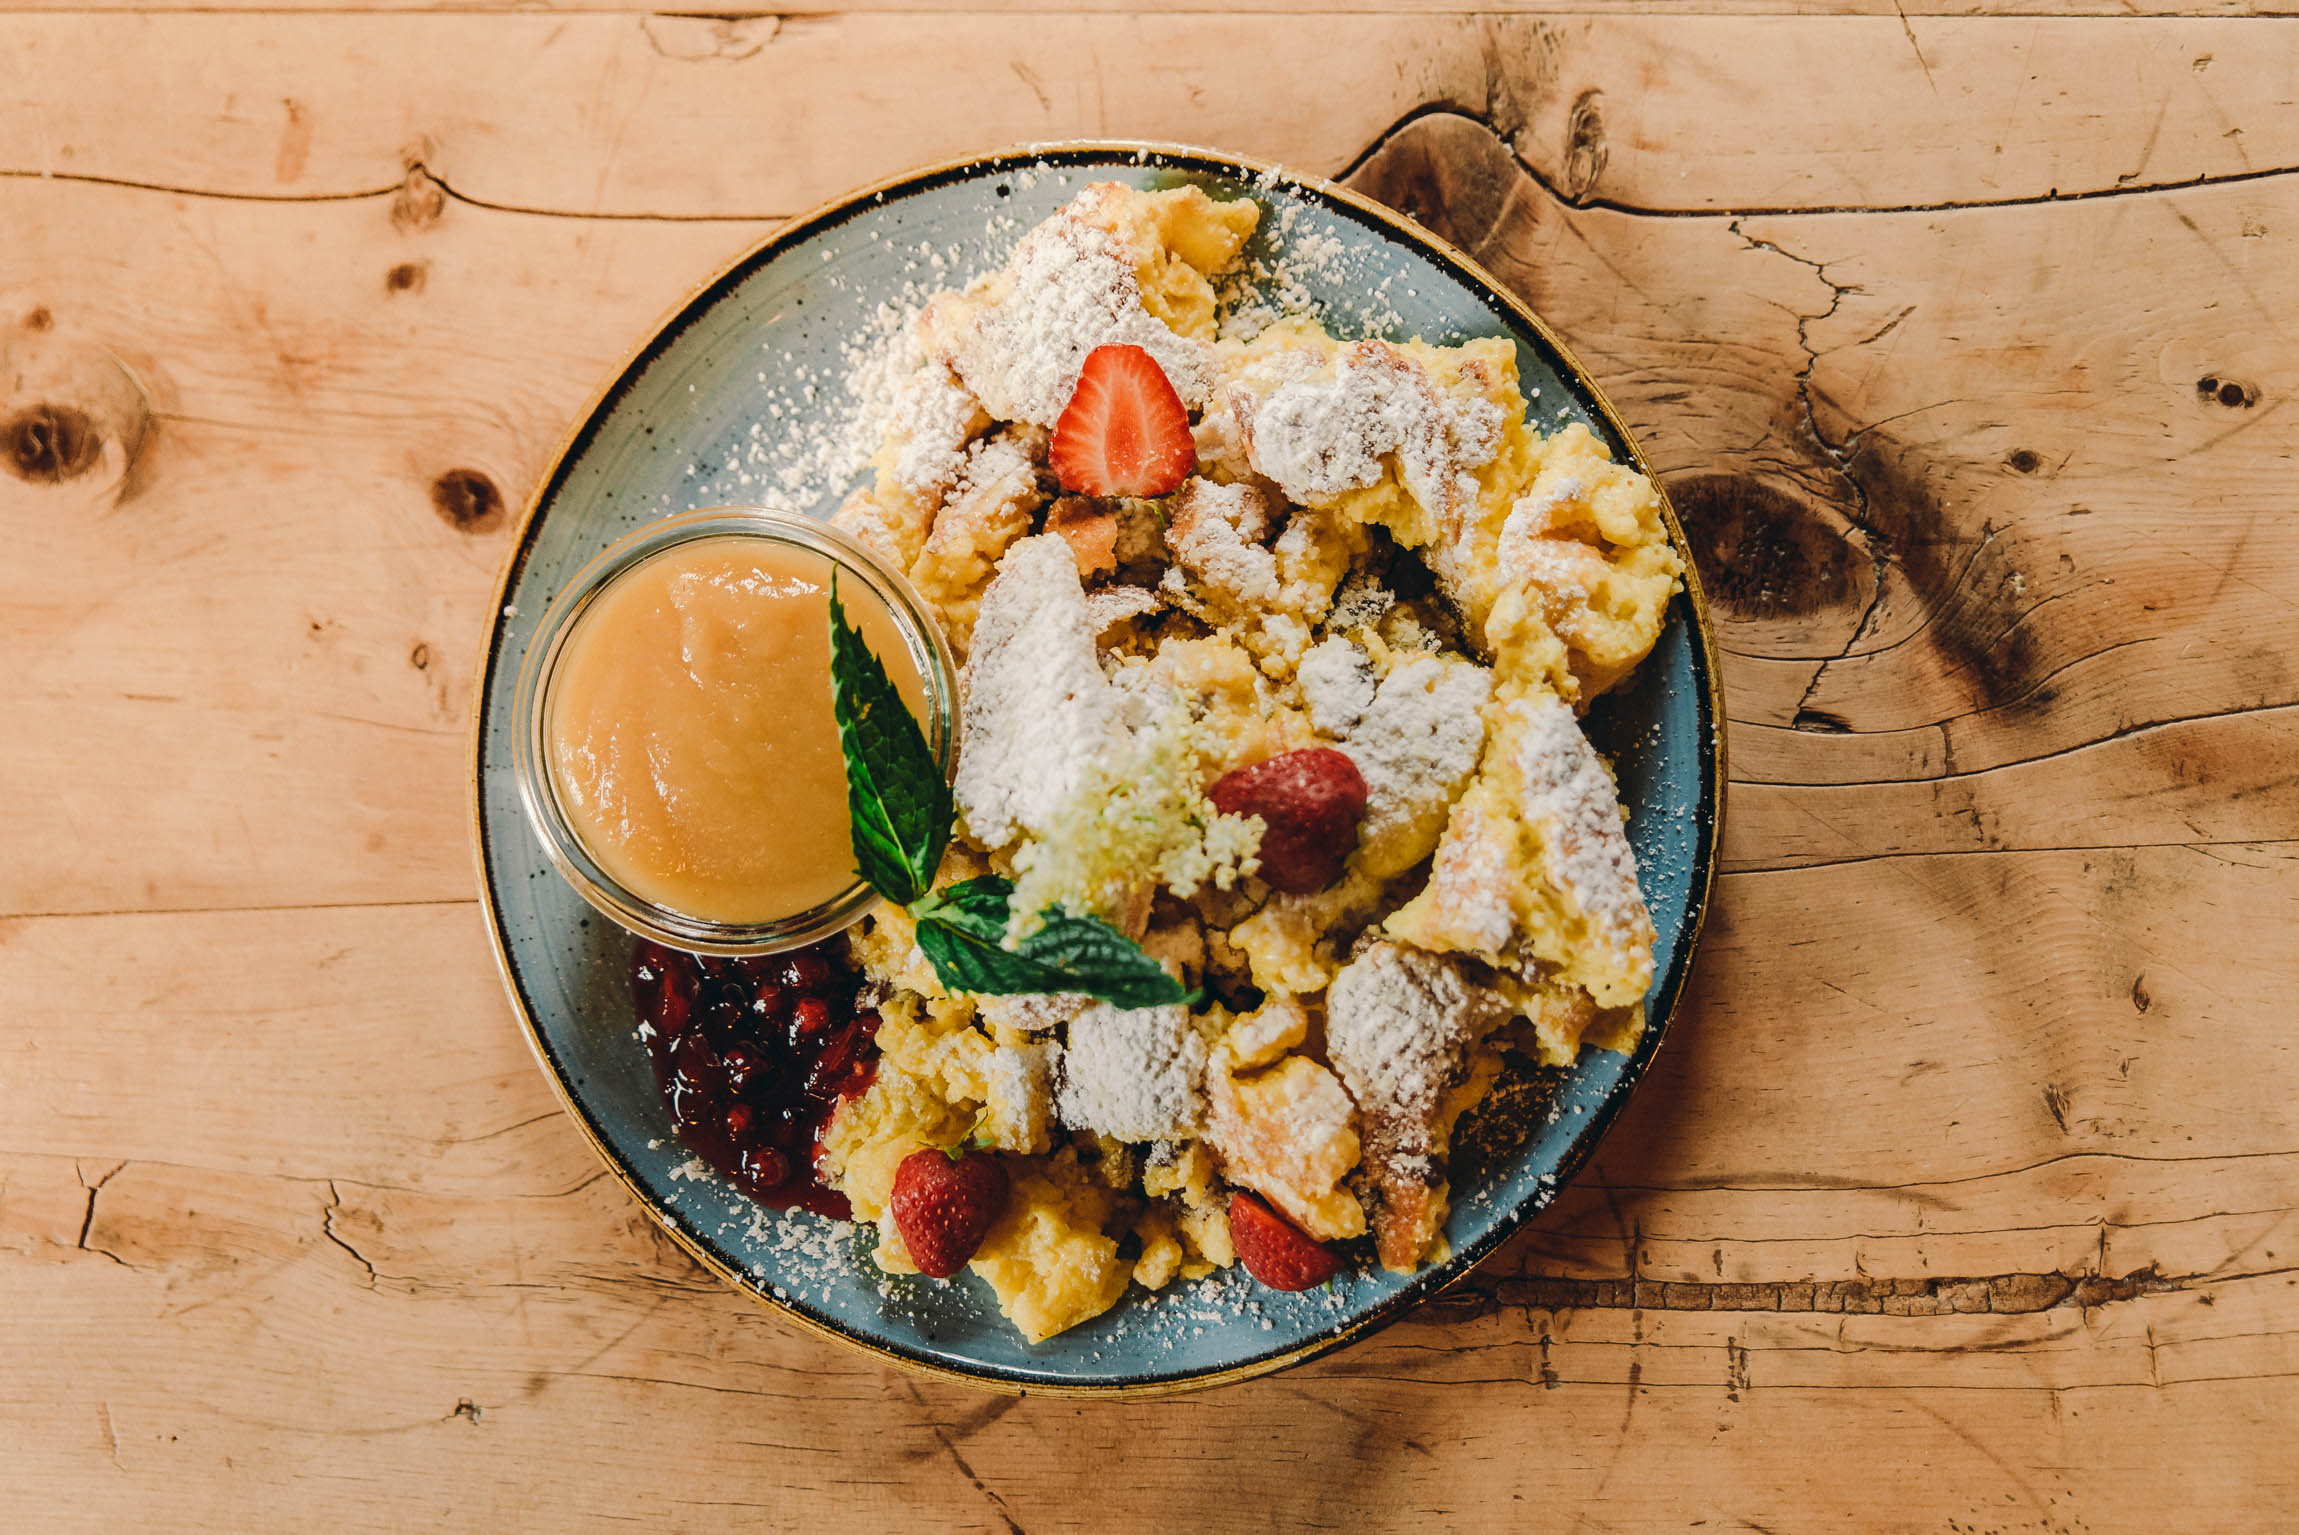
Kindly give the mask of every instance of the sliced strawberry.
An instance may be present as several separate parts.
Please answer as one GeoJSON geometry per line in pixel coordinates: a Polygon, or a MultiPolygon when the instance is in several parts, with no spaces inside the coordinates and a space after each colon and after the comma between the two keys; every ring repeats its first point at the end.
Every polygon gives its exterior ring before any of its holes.
{"type": "Polygon", "coordinates": [[[970,1150],[955,1158],[941,1149],[927,1148],[912,1153],[898,1166],[889,1206],[909,1257],[923,1274],[946,1279],[962,1270],[1004,1212],[1010,1196],[1009,1178],[1001,1163],[985,1152],[970,1150]]]}
{"type": "Polygon", "coordinates": [[[1051,467],[1064,490],[1094,496],[1159,496],[1179,486],[1195,468],[1196,458],[1186,410],[1160,365],[1139,346],[1114,344],[1099,346],[1086,356],[1076,389],[1053,429],[1049,455],[1051,467]]]}
{"type": "Polygon", "coordinates": [[[1265,1285],[1283,1292],[1312,1289],[1337,1275],[1340,1265],[1334,1255],[1257,1197],[1241,1191],[1232,1194],[1228,1209],[1228,1226],[1233,1247],[1247,1271],[1265,1285]]]}

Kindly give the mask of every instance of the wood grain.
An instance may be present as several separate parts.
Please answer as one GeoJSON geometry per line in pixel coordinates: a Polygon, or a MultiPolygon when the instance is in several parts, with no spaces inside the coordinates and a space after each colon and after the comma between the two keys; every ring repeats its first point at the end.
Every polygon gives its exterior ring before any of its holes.
{"type": "Polygon", "coordinates": [[[730,22],[658,15],[22,16],[0,23],[15,70],[0,104],[0,169],[259,198],[352,198],[397,189],[415,165],[452,200],[553,213],[711,219],[782,218],[914,165],[1028,142],[1100,135],[1204,143],[1337,175],[1406,115],[1441,106],[1483,117],[1550,187],[1572,202],[1664,212],[1987,205],[2129,195],[2206,178],[2242,185],[2299,165],[2288,28],[2275,19],[1927,18],[1655,15],[1332,14],[1306,21],[1212,11],[1140,16],[1053,13],[1007,29],[977,16],[867,13],[730,22]],[[78,84],[96,72],[146,105],[130,118],[78,84]],[[231,58],[229,71],[186,71],[179,61],[206,51],[231,58]],[[518,111],[498,108],[505,82],[517,81],[518,111]],[[1274,39],[1299,56],[1268,69],[1274,39]],[[999,38],[987,67],[969,40],[999,38]]]}
{"type": "Polygon", "coordinates": [[[105,14],[101,4],[0,19],[0,808],[0,1503],[59,1529],[907,1527],[2255,1530],[2299,1520],[2299,1478],[2283,1443],[2299,1392],[2299,691],[2286,638],[2299,595],[2293,507],[2299,34],[2257,18],[1855,16],[1623,4],[1545,15],[1328,4],[1325,15],[919,6],[731,19],[592,14],[105,14]],[[462,762],[474,656],[510,519],[599,379],[687,289],[799,208],[910,162],[1074,132],[1208,140],[1338,174],[1456,239],[1536,303],[1606,382],[1686,515],[1726,644],[1734,785],[1717,903],[1688,1002],[1656,1067],[1582,1179],[1465,1285],[1384,1335],[1292,1375],[1165,1404],[1015,1403],[910,1380],[764,1318],[682,1257],[617,1189],[558,1111],[507,1013],[472,893],[462,762]]]}
{"type": "MultiPolygon", "coordinates": [[[[1458,0],[1254,0],[1216,7],[1203,0],[1157,0],[1133,5],[1119,0],[791,0],[770,17],[803,26],[853,14],[979,17],[1004,42],[1050,15],[1194,15],[1212,12],[1261,18],[1292,31],[1306,17],[1365,14],[1447,18],[1469,13],[1500,18],[1651,12],[1654,0],[1509,0],[1471,7],[1458,0]]],[[[1672,15],[1782,15],[1813,19],[1855,15],[1920,19],[1982,16],[2024,18],[2221,16],[2242,17],[2289,15],[2289,8],[2225,0],[1978,0],[1713,0],[1674,0],[1667,10],[1672,15]]],[[[236,12],[335,14],[345,12],[452,15],[516,12],[649,14],[625,0],[382,0],[352,8],[326,0],[106,0],[68,6],[57,0],[7,0],[0,11],[137,15],[236,12]]],[[[728,0],[708,0],[676,15],[736,24],[770,19],[728,0]]],[[[744,29],[732,35],[747,39],[759,29],[744,29]]]]}

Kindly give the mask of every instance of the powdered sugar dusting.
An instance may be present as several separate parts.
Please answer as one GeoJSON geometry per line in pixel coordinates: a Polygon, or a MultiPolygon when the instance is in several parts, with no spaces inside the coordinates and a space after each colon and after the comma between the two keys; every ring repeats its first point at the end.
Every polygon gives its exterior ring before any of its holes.
{"type": "Polygon", "coordinates": [[[994,1049],[982,1066],[986,1098],[982,1134],[999,1149],[1022,1153],[1038,1153],[1048,1148],[1053,1122],[1052,1075],[1054,1052],[1048,1042],[1033,1040],[994,1049]]]}
{"type": "Polygon", "coordinates": [[[1133,268],[1108,234],[1067,209],[1025,235],[1010,264],[1010,282],[997,282],[952,304],[946,318],[928,317],[929,326],[944,332],[956,372],[996,417],[1052,426],[1073,393],[1086,355],[1101,344],[1133,344],[1151,353],[1186,404],[1203,404],[1214,374],[1206,345],[1180,336],[1145,310],[1133,268]]]}
{"type": "Polygon", "coordinates": [[[1324,627],[1330,635],[1346,635],[1358,627],[1376,624],[1397,604],[1395,595],[1367,576],[1357,575],[1350,577],[1336,593],[1324,621],[1324,627]]]}
{"type": "Polygon", "coordinates": [[[1155,612],[1163,605],[1159,596],[1148,588],[1132,585],[1112,585],[1089,592],[1086,599],[1088,624],[1098,639],[1118,623],[1155,612]]]}
{"type": "Polygon", "coordinates": [[[1362,721],[1377,699],[1378,683],[1370,656],[1362,647],[1344,638],[1328,638],[1306,652],[1297,670],[1297,681],[1314,728],[1331,737],[1344,740],[1362,721]]]}
{"type": "Polygon", "coordinates": [[[788,352],[770,353],[757,377],[763,387],[762,418],[754,420],[717,475],[722,494],[772,490],[802,508],[829,496],[859,473],[890,432],[902,404],[902,388],[920,372],[924,360],[913,331],[924,293],[912,285],[912,292],[877,306],[860,330],[840,345],[840,365],[833,376],[794,360],[788,352]]]}
{"type": "Polygon", "coordinates": [[[1522,582],[1548,594],[1585,603],[1609,570],[1601,552],[1575,538],[1549,536],[1563,513],[1590,493],[1586,482],[1578,475],[1564,475],[1515,501],[1501,529],[1496,554],[1503,581],[1522,582]]]}
{"type": "Polygon", "coordinates": [[[1394,828],[1440,813],[1476,766],[1485,736],[1480,711],[1491,689],[1490,672],[1471,661],[1414,654],[1398,661],[1381,683],[1370,707],[1340,738],[1367,783],[1369,801],[1360,832],[1364,843],[1378,842],[1394,828]]]}
{"type": "Polygon", "coordinates": [[[1187,1011],[1178,1005],[1127,1010],[1096,1002],[1070,1023],[1067,1045],[1056,1068],[1056,1106],[1062,1124],[1134,1142],[1184,1139],[1200,1133],[1205,1114],[1203,1081],[1208,1052],[1203,1038],[1191,1027],[1187,1011]]]}
{"type": "Polygon", "coordinates": [[[947,367],[937,362],[923,362],[896,388],[888,427],[889,439],[896,445],[891,468],[896,482],[913,491],[927,491],[950,485],[959,475],[967,442],[981,414],[981,406],[947,367]]]}
{"type": "Polygon", "coordinates": [[[1577,605],[1585,605],[1611,570],[1600,553],[1589,545],[1570,539],[1536,538],[1502,544],[1497,561],[1504,580],[1525,585],[1544,594],[1577,605]]]}
{"type": "MultiPolygon", "coordinates": [[[[1455,805],[1423,893],[1388,922],[1389,932],[1420,944],[1470,950],[1496,963],[1521,965],[1535,958],[1520,922],[1528,898],[1579,916],[1568,973],[1604,1006],[1631,1005],[1649,986],[1654,932],[1639,886],[1612,778],[1564,701],[1544,693],[1510,697],[1494,711],[1492,743],[1476,785],[1455,805]]],[[[1544,947],[1540,957],[1557,964],[1568,957],[1544,947]]]]}
{"type": "MultiPolygon", "coordinates": [[[[1517,925],[1517,904],[1526,875],[1518,860],[1519,822],[1512,805],[1490,803],[1473,792],[1454,806],[1435,856],[1423,902],[1406,910],[1413,914],[1428,906],[1440,919],[1443,942],[1497,958],[1512,945],[1517,925]]],[[[1415,930],[1404,913],[1391,920],[1391,931],[1435,943],[1436,935],[1415,930]]]]}
{"type": "Polygon", "coordinates": [[[1588,486],[1578,475],[1566,475],[1516,499],[1504,524],[1501,537],[1506,542],[1543,536],[1554,526],[1556,513],[1588,495],[1588,486]]]}
{"type": "Polygon", "coordinates": [[[1276,556],[1255,540],[1268,529],[1270,518],[1260,491],[1248,483],[1221,484],[1193,477],[1169,501],[1167,539],[1177,561],[1207,586],[1242,605],[1274,605],[1281,591],[1276,556]]]}
{"type": "MultiPolygon", "coordinates": [[[[1128,256],[1091,225],[1019,247],[1009,273],[976,285],[938,331],[928,310],[969,253],[924,241],[897,247],[928,282],[905,285],[843,349],[843,362],[811,371],[784,354],[762,361],[765,410],[746,447],[687,471],[728,488],[771,487],[802,506],[834,496],[873,456],[906,498],[873,493],[901,516],[915,503],[930,523],[966,475],[969,445],[997,420],[1051,421],[1066,401],[1085,351],[1107,339],[1149,348],[1194,407],[1214,380],[1211,350],[1174,334],[1143,309],[1128,256]]],[[[1250,442],[1323,484],[1369,485],[1390,469],[1448,533],[1472,468],[1491,459],[1501,414],[1481,401],[1457,409],[1412,354],[1379,343],[1335,355],[1323,341],[1282,358],[1309,367],[1253,383],[1237,420],[1215,401],[1199,441],[1218,475],[1245,474],[1250,442]],[[1329,416],[1366,411],[1379,446],[1366,455],[1323,454],[1315,399],[1289,418],[1256,419],[1273,396],[1289,386],[1330,389],[1329,416]],[[1208,451],[1207,438],[1223,425],[1235,430],[1234,457],[1208,451]]],[[[1068,583],[1018,582],[1002,640],[994,600],[984,599],[966,686],[1010,717],[997,733],[1038,759],[1104,760],[1111,746],[1085,673],[1070,665],[1081,624],[1089,662],[1101,633],[1170,601],[1214,622],[1217,592],[1262,609],[1290,601],[1252,519],[1210,502],[1191,517],[1187,492],[1170,502],[1166,544],[1199,586],[1187,602],[1132,585],[1085,592],[1067,558],[1068,583]]],[[[1044,1131],[1052,1108],[1069,1124],[1134,1141],[1207,1133],[1203,1041],[1179,1008],[1126,1013],[1076,998],[1045,999],[1056,1016],[1001,1019],[985,998],[981,1021],[1001,1044],[981,1066],[998,1143],[1017,1150],[1044,1131]],[[1049,1073],[1061,1044],[1045,1027],[1069,1020],[1069,1061],[1049,1073]]],[[[1359,1059],[1368,1117],[1394,1129],[1367,1168],[1433,1179],[1423,1126],[1469,1058],[1500,1003],[1456,964],[1391,941],[1363,954],[1327,996],[1333,1010],[1359,1009],[1356,1023],[1335,1022],[1332,1060],[1359,1059]]],[[[1367,831],[1443,807],[1479,759],[1490,676],[1467,661],[1400,654],[1385,686],[1365,649],[1330,638],[1300,662],[1300,695],[1320,733],[1348,743],[1387,810],[1367,831]]],[[[941,1288],[872,1272],[863,1230],[798,1214],[771,1216],[716,1188],[749,1235],[761,1288],[853,1317],[906,1317],[927,1331],[988,1301],[978,1284],[941,1288]]],[[[1259,263],[1223,290],[1222,337],[1241,337],[1283,314],[1313,314],[1363,298],[1357,317],[1372,332],[1400,327],[1378,286],[1355,273],[1368,259],[1284,197],[1267,198],[1259,263]]],[[[1166,1349],[1236,1325],[1277,1326],[1254,1283],[1233,1271],[1150,1295],[1136,1289],[1100,1335],[1166,1349]]],[[[1537,535],[1541,514],[1521,500],[1502,540],[1503,575],[1569,591],[1573,552],[1537,535]]],[[[1395,598],[1358,580],[1318,625],[1326,590],[1302,613],[1301,643],[1378,621],[1395,598]]],[[[1350,1273],[1323,1293],[1287,1298],[1277,1310],[1289,1330],[1340,1318],[1382,1282],[1350,1273]]],[[[960,773],[976,767],[1021,831],[1034,779],[967,744],[960,773]]],[[[1596,887],[1605,861],[1582,845],[1593,823],[1544,845],[1560,888],[1596,887]]],[[[1314,1144],[1350,1117],[1330,1077],[1321,1116],[1287,1103],[1288,1143],[1314,1144]]],[[[1552,764],[1534,795],[1581,796],[1580,764],[1552,764]]],[[[1050,166],[1007,173],[1016,188],[1072,179],[1050,166]]],[[[1610,781],[1566,709],[1564,723],[1611,794],[1610,781]]],[[[1009,550],[1007,568],[1032,562],[1031,538],[1009,550]]],[[[1069,786],[1036,783],[1044,803],[1060,804],[1069,786]]]]}
{"type": "Polygon", "coordinates": [[[1568,894],[1587,919],[1591,939],[1606,949],[1613,964],[1627,968],[1641,952],[1647,970],[1655,932],[1638,884],[1635,859],[1626,837],[1614,781],[1581,730],[1570,707],[1551,695],[1511,699],[1504,738],[1511,747],[1509,765],[1515,777],[1519,812],[1528,824],[1539,828],[1543,871],[1554,885],[1568,894]]]}
{"type": "Polygon", "coordinates": [[[1499,443],[1500,410],[1481,398],[1450,403],[1419,363],[1386,342],[1365,341],[1348,348],[1331,379],[1302,379],[1282,385],[1261,401],[1252,418],[1247,444],[1253,468],[1276,483],[1291,499],[1309,505],[1328,505],[1348,491],[1374,485],[1384,473],[1384,459],[1394,454],[1404,486],[1424,508],[1441,517],[1449,516],[1463,496],[1464,473],[1490,461],[1499,443]]]}
{"type": "Polygon", "coordinates": [[[1090,1003],[1088,997],[1072,993],[1028,993],[1012,995],[983,996],[977,1000],[977,1008],[982,1019],[994,1027],[1035,1033],[1053,1029],[1068,1021],[1090,1003]]]}
{"type": "MultiPolygon", "coordinates": [[[[1398,275],[1391,271],[1374,281],[1366,269],[1366,252],[1353,249],[1333,232],[1306,227],[1299,203],[1279,200],[1273,221],[1266,221],[1268,253],[1255,256],[1222,284],[1221,338],[1247,341],[1280,320],[1295,316],[1312,316],[1325,323],[1353,324],[1359,334],[1376,335],[1401,330],[1405,322],[1389,300],[1398,275]],[[1332,297],[1321,303],[1319,289],[1332,297]]],[[[1266,192],[1276,190],[1284,181],[1264,179],[1259,183],[1266,192]]]]}
{"type": "Polygon", "coordinates": [[[953,791],[968,832],[985,847],[1002,847],[1022,833],[1043,829],[1098,762],[1114,752],[1125,738],[1120,697],[1099,669],[1086,603],[1073,555],[1060,536],[1043,534],[1021,540],[1009,550],[982,600],[965,675],[961,754],[953,791]]]}
{"type": "Polygon", "coordinates": [[[1340,971],[1329,990],[1326,1036],[1331,1059],[1367,1120],[1367,1154],[1394,1157],[1426,1156],[1431,1150],[1431,1121],[1444,1094],[1465,1072],[1468,1049],[1510,1015],[1508,1004],[1496,993],[1470,983],[1459,962],[1392,943],[1375,943],[1340,971]]]}

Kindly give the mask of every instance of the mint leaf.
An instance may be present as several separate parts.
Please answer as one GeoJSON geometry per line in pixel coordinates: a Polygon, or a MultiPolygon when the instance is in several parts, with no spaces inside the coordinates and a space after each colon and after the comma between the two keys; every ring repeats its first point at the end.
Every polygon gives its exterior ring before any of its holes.
{"type": "Polygon", "coordinates": [[[1042,914],[1042,926],[1010,950],[1003,943],[1013,885],[1002,877],[986,876],[930,893],[913,908],[917,941],[947,989],[991,995],[1078,992],[1127,1009],[1186,1002],[1188,993],[1162,967],[1123,934],[1098,917],[1052,907],[1042,914]]]}
{"type": "Polygon", "coordinates": [[[1072,913],[1056,906],[1041,913],[1041,926],[1020,944],[1020,952],[1064,979],[1057,990],[1082,992],[1127,1009],[1188,1002],[1191,997],[1178,981],[1128,937],[1097,916],[1072,913]]]}
{"type": "Polygon", "coordinates": [[[888,900],[905,905],[918,899],[930,886],[947,844],[956,811],[950,789],[915,719],[859,631],[847,622],[834,570],[829,604],[834,714],[846,767],[852,840],[858,875],[888,900]]]}
{"type": "Polygon", "coordinates": [[[1009,919],[1013,881],[989,874],[930,891],[912,905],[912,917],[922,920],[932,917],[1001,944],[1009,919]]]}
{"type": "Polygon", "coordinates": [[[916,921],[916,941],[948,991],[996,995],[1059,992],[1072,989],[1057,972],[1003,945],[1011,883],[990,875],[933,893],[911,909],[916,921]]]}

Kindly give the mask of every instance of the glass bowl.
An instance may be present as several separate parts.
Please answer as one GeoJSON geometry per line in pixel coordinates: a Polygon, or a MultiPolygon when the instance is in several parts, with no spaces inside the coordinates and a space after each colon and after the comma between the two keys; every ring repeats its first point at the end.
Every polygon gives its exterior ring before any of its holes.
{"type": "Polygon", "coordinates": [[[924,687],[927,743],[946,778],[951,768],[956,710],[956,668],[940,630],[907,580],[859,542],[824,521],[767,506],[727,506],[694,510],[645,525],[593,558],[549,604],[521,662],[512,708],[512,763],[523,808],[550,863],[590,905],[631,932],[688,952],[718,955],[762,954],[799,947],[846,928],[878,901],[876,893],[856,876],[838,895],[808,910],[763,922],[729,923],[696,916],[645,897],[611,874],[584,844],[563,804],[550,759],[550,717],[553,685],[568,642],[593,604],[619,580],[669,549],[700,539],[753,538],[821,555],[838,570],[843,587],[856,582],[877,596],[901,636],[924,687]]]}

